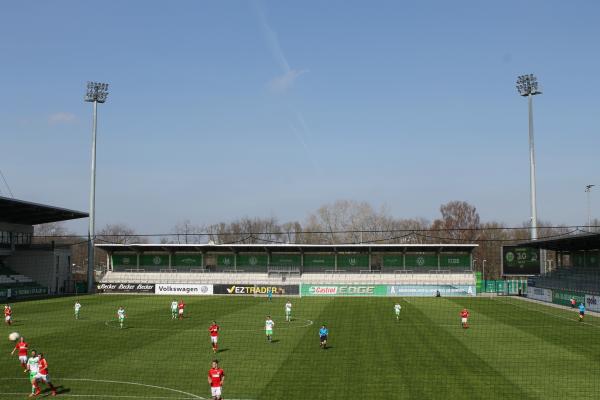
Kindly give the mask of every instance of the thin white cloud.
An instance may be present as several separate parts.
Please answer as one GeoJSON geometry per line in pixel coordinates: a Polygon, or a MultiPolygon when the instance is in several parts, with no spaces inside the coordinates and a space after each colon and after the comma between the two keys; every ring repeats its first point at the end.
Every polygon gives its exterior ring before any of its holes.
{"type": "Polygon", "coordinates": [[[309,71],[305,70],[301,70],[291,69],[280,76],[274,78],[269,82],[268,86],[269,90],[273,93],[281,93],[285,92],[293,86],[297,78],[301,75],[309,71]]]}
{"type": "Polygon", "coordinates": [[[76,116],[74,114],[67,112],[56,112],[58,113],[51,114],[48,119],[48,123],[51,125],[62,124],[67,124],[72,123],[76,120],[76,116]]]}
{"type": "Polygon", "coordinates": [[[253,4],[256,11],[261,29],[270,51],[273,57],[281,69],[283,73],[282,75],[274,77],[268,84],[269,90],[273,93],[283,93],[292,87],[296,79],[301,75],[309,71],[305,69],[297,69],[291,68],[281,47],[277,33],[271,28],[267,20],[265,6],[257,1],[256,0],[253,4]]]}

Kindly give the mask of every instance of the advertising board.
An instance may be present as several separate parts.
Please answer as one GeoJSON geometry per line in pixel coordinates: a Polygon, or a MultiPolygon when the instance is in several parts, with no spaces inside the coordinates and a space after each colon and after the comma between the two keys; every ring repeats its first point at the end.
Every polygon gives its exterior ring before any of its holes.
{"type": "Polygon", "coordinates": [[[439,290],[441,296],[476,296],[476,285],[391,285],[387,287],[387,296],[404,296],[408,297],[423,296],[427,297],[430,296],[435,296],[439,290]]]}
{"type": "Polygon", "coordinates": [[[538,288],[530,286],[528,286],[527,291],[527,297],[533,299],[551,303],[552,301],[552,290],[543,288],[538,288]]]}
{"type": "Polygon", "coordinates": [[[101,293],[154,293],[155,288],[155,284],[139,283],[97,283],[96,286],[96,290],[101,293]]]}
{"type": "Polygon", "coordinates": [[[387,296],[387,285],[336,285],[320,284],[322,285],[312,284],[302,284],[301,289],[301,295],[304,296],[387,296]]]}
{"type": "Polygon", "coordinates": [[[155,286],[154,293],[160,295],[213,295],[213,285],[203,284],[156,284],[155,286]]]}
{"type": "Polygon", "coordinates": [[[600,296],[586,295],[585,298],[585,305],[588,311],[600,312],[600,296]]]}
{"type": "Polygon", "coordinates": [[[214,285],[213,292],[214,294],[233,295],[267,295],[270,290],[273,295],[298,295],[300,292],[299,285],[266,285],[222,284],[214,285]]]}

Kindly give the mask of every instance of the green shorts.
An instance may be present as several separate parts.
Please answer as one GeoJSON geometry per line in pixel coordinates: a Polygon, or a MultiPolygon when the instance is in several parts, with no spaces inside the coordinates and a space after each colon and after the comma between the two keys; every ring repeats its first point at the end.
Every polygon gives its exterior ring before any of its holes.
{"type": "Polygon", "coordinates": [[[30,372],[29,375],[30,382],[33,383],[35,379],[35,376],[38,374],[35,372],[30,372]]]}
{"type": "Polygon", "coordinates": [[[265,334],[269,336],[273,334],[273,330],[268,330],[268,328],[265,332],[267,333],[265,334]]]}

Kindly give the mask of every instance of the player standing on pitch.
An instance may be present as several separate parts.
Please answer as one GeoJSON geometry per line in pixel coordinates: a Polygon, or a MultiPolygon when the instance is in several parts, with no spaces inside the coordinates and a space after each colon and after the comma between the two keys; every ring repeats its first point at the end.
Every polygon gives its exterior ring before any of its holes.
{"type": "Polygon", "coordinates": [[[8,304],[6,304],[4,308],[5,323],[8,325],[12,325],[12,309],[10,305],[8,304]]]}
{"type": "Polygon", "coordinates": [[[218,349],[218,340],[219,328],[221,328],[217,325],[216,321],[212,321],[212,323],[210,327],[209,326],[209,331],[212,347],[214,353],[217,353],[218,349]]]}
{"type": "Polygon", "coordinates": [[[267,318],[265,322],[265,331],[267,339],[270,342],[272,342],[273,330],[275,324],[273,320],[272,320],[270,316],[267,316],[267,318]]]}
{"type": "Polygon", "coordinates": [[[464,329],[466,329],[470,326],[468,326],[468,321],[469,313],[467,309],[465,308],[460,312],[461,318],[461,324],[464,329]]]}
{"type": "Polygon", "coordinates": [[[326,349],[328,336],[328,330],[325,324],[323,324],[319,330],[320,343],[320,347],[323,349],[326,349]]]}
{"type": "Polygon", "coordinates": [[[180,321],[184,316],[184,312],[185,304],[183,300],[180,300],[179,304],[178,305],[178,313],[180,321]]]}
{"type": "Polygon", "coordinates": [[[39,371],[38,362],[39,364],[39,358],[35,350],[32,350],[30,356],[27,361],[27,365],[26,369],[29,373],[29,378],[32,386],[31,391],[30,397],[34,397],[40,394],[41,392],[38,385],[36,380],[36,376],[39,371]]]}
{"type": "Polygon", "coordinates": [[[580,303],[579,308],[579,322],[583,322],[585,314],[585,305],[582,303],[580,303]]]}
{"type": "Polygon", "coordinates": [[[171,304],[171,309],[172,319],[176,319],[177,318],[178,308],[178,304],[176,300],[174,299],[171,304]]]}
{"type": "Polygon", "coordinates": [[[401,310],[401,305],[398,303],[396,303],[394,307],[394,309],[397,321],[399,321],[400,314],[401,310]]]}
{"type": "Polygon", "coordinates": [[[122,330],[124,326],[124,322],[126,317],[126,313],[124,308],[122,307],[124,306],[120,306],[117,312],[117,316],[119,321],[120,327],[122,330]]]}
{"type": "Polygon", "coordinates": [[[285,317],[287,322],[291,322],[292,303],[291,303],[289,299],[285,305],[285,317]]]}
{"type": "Polygon", "coordinates": [[[218,364],[218,360],[214,359],[212,362],[211,368],[208,373],[208,382],[211,387],[211,396],[213,400],[222,400],[222,386],[224,382],[225,376],[223,369],[219,368],[218,364]]]}
{"type": "Polygon", "coordinates": [[[56,387],[51,383],[50,377],[48,371],[48,364],[45,358],[43,353],[40,353],[39,358],[39,365],[38,363],[39,372],[36,374],[35,379],[37,381],[41,381],[48,385],[51,390],[52,397],[57,395],[56,387]]]}
{"type": "Polygon", "coordinates": [[[15,351],[18,351],[18,355],[19,361],[25,373],[27,370],[27,363],[28,347],[28,343],[24,341],[26,340],[22,336],[19,341],[16,344],[12,352],[11,351],[11,355],[13,355],[15,351]]]}
{"type": "Polygon", "coordinates": [[[273,300],[272,299],[273,292],[271,288],[269,288],[271,287],[267,288],[267,296],[269,301],[273,300]]]}
{"type": "Polygon", "coordinates": [[[75,319],[79,319],[79,315],[81,307],[81,305],[78,300],[77,300],[75,304],[74,305],[74,313],[75,319]]]}

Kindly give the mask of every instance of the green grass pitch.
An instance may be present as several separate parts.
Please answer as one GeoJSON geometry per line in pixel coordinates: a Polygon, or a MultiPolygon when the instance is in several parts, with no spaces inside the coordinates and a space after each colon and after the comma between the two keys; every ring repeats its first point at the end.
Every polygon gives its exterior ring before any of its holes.
{"type": "Polygon", "coordinates": [[[31,388],[15,357],[10,355],[13,345],[7,338],[10,331],[20,332],[33,348],[46,353],[54,383],[61,386],[61,397],[83,399],[196,399],[211,398],[206,375],[214,355],[210,346],[207,326],[215,318],[221,327],[219,360],[226,376],[223,392],[224,399],[600,399],[600,320],[587,315],[585,323],[577,322],[577,312],[511,298],[401,298],[401,319],[397,322],[393,309],[396,298],[292,298],[294,322],[284,321],[284,298],[232,297],[188,297],[185,320],[171,320],[169,296],[142,296],[98,295],[82,297],[81,319],[76,321],[73,316],[74,297],[20,302],[13,304],[14,326],[3,326],[4,337],[0,344],[0,399],[25,398],[31,388]],[[275,320],[274,343],[267,343],[262,323],[268,313],[275,320]],[[318,327],[325,322],[330,330],[329,350],[319,349],[318,327]],[[128,316],[125,330],[117,329],[116,312],[119,305],[125,306],[128,316]],[[460,328],[459,312],[464,306],[471,310],[470,329],[460,328]]]}

